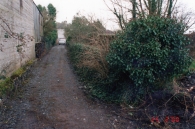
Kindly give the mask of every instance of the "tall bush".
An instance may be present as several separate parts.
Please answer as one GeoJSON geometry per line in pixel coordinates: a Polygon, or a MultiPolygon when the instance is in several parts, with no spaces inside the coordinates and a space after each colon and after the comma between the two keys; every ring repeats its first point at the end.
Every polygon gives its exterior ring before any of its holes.
{"type": "Polygon", "coordinates": [[[56,22],[56,8],[51,4],[50,3],[47,7],[47,8],[43,6],[39,5],[38,4],[38,8],[41,12],[43,17],[43,26],[44,42],[46,42],[46,49],[48,49],[52,47],[54,45],[55,45],[57,37],[57,31],[56,27],[57,29],[56,22]]]}
{"type": "Polygon", "coordinates": [[[73,19],[71,24],[67,24],[65,27],[65,37],[71,37],[71,41],[73,42],[80,43],[88,44],[86,43],[94,42],[94,36],[96,36],[96,38],[99,33],[103,33],[107,30],[106,29],[103,25],[100,20],[96,19],[89,19],[84,16],[80,16],[78,13],[73,19]]]}
{"type": "Polygon", "coordinates": [[[111,43],[111,49],[107,58],[110,68],[116,74],[115,78],[124,78],[120,76],[128,76],[129,79],[132,85],[129,85],[128,90],[130,91],[129,95],[131,100],[136,101],[144,98],[145,95],[154,91],[159,90],[163,88],[164,84],[175,76],[182,73],[188,68],[191,61],[185,46],[189,44],[189,40],[183,35],[184,31],[184,25],[171,19],[152,16],[145,19],[138,19],[129,23],[123,33],[119,34],[114,42],[111,43]]]}

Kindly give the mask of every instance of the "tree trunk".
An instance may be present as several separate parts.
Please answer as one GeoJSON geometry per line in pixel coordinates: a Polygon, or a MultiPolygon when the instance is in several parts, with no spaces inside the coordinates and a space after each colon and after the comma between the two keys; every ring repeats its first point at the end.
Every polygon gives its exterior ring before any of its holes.
{"type": "Polygon", "coordinates": [[[136,0],[132,0],[132,6],[133,10],[132,13],[133,19],[136,19],[136,5],[137,7],[136,3],[137,5],[136,0]]]}
{"type": "Polygon", "coordinates": [[[169,4],[168,13],[168,17],[171,17],[172,9],[173,4],[173,0],[169,0],[169,4]]]}

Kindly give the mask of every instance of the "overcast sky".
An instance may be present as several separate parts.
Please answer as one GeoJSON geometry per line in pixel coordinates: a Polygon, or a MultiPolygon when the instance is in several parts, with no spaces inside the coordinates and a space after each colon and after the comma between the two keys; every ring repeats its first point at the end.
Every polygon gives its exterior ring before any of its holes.
{"type": "MultiPolygon", "coordinates": [[[[103,0],[34,0],[35,4],[40,4],[44,6],[46,6],[50,3],[51,3],[56,7],[57,11],[57,22],[67,21],[69,23],[71,22],[73,17],[76,13],[80,11],[82,15],[83,14],[85,15],[90,14],[95,14],[97,18],[102,19],[106,25],[107,28],[110,29],[115,29],[117,28],[115,23],[110,21],[113,20],[115,18],[113,14],[109,11],[103,0]]],[[[195,0],[178,0],[182,6],[183,6],[188,10],[195,12],[195,0]]]]}

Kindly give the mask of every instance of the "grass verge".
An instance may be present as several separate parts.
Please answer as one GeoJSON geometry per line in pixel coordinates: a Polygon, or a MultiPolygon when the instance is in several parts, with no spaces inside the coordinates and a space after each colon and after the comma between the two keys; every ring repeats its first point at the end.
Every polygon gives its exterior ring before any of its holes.
{"type": "Polygon", "coordinates": [[[7,95],[13,91],[14,87],[14,80],[19,77],[20,77],[26,72],[27,68],[31,66],[34,62],[34,60],[29,60],[31,61],[27,61],[25,65],[18,69],[9,77],[3,78],[0,82],[0,97],[4,96],[2,95],[7,95]]]}

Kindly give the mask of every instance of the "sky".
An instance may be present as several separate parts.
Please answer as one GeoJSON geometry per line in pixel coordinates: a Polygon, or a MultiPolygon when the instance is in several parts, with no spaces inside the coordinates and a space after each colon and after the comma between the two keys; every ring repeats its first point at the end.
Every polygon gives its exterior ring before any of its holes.
{"type": "MultiPolygon", "coordinates": [[[[111,30],[118,29],[118,27],[116,23],[114,21],[115,16],[110,12],[108,8],[104,2],[104,0],[34,0],[35,4],[41,4],[42,6],[46,6],[50,3],[52,3],[57,10],[57,19],[56,17],[57,22],[68,21],[66,22],[71,23],[72,19],[75,14],[79,12],[84,15],[94,15],[95,13],[96,18],[97,18],[101,19],[106,27],[107,28],[111,30]]],[[[195,13],[195,0],[177,0],[180,2],[179,4],[186,9],[195,13]]]]}

